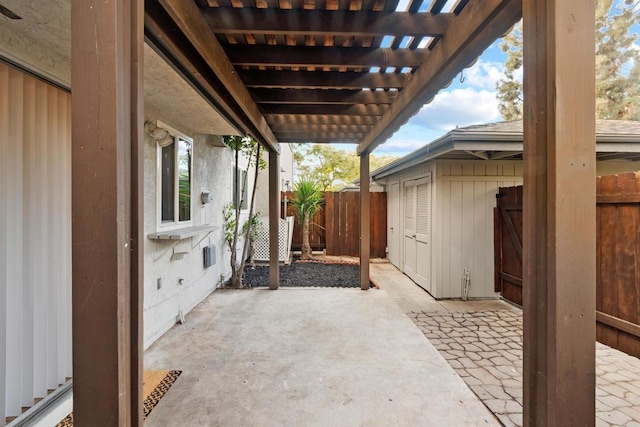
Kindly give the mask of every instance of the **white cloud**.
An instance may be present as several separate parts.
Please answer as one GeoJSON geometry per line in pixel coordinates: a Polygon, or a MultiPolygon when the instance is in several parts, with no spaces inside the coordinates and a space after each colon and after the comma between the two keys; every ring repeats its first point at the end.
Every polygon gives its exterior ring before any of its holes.
{"type": "Polygon", "coordinates": [[[478,60],[474,66],[464,70],[463,73],[465,79],[464,84],[477,87],[484,89],[495,90],[496,84],[500,79],[504,78],[504,65],[500,63],[487,61],[478,60]]]}
{"type": "Polygon", "coordinates": [[[523,67],[520,67],[520,68],[514,71],[513,75],[515,80],[521,82],[523,82],[523,67]]]}
{"type": "Polygon", "coordinates": [[[375,153],[378,154],[405,154],[415,150],[420,147],[425,145],[429,141],[425,140],[411,139],[396,139],[392,137],[391,139],[380,145],[376,148],[375,153]]]}
{"type": "Polygon", "coordinates": [[[473,124],[485,123],[500,120],[500,115],[498,109],[498,102],[495,91],[477,90],[470,88],[464,88],[439,93],[430,104],[425,105],[421,110],[410,122],[425,128],[443,130],[450,130],[458,126],[467,126],[473,124]]]}

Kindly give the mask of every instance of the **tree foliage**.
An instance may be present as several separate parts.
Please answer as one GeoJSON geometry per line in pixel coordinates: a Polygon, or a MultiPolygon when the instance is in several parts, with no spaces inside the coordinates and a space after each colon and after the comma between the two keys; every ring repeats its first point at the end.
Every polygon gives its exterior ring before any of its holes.
{"type": "Polygon", "coordinates": [[[240,196],[236,203],[225,206],[223,210],[224,222],[224,237],[231,250],[230,262],[232,271],[231,280],[231,285],[236,288],[241,288],[244,268],[250,244],[253,240],[257,226],[257,214],[254,214],[255,197],[259,170],[266,168],[266,162],[261,155],[261,146],[256,140],[249,136],[225,136],[222,141],[234,151],[235,172],[234,177],[235,187],[240,189],[240,196]],[[243,174],[242,183],[239,166],[241,156],[247,159],[247,170],[251,167],[255,168],[253,187],[249,207],[248,220],[240,227],[239,221],[247,190],[247,174],[243,174]],[[237,253],[239,244],[242,239],[242,249],[239,261],[237,253]]]}
{"type": "Polygon", "coordinates": [[[613,0],[597,0],[596,5],[596,112],[598,118],[607,119],[639,120],[637,108],[640,100],[640,54],[634,46],[637,36],[628,31],[638,18],[637,2],[628,0],[615,9],[613,0]],[[616,13],[609,13],[613,9],[616,13]]]}
{"type": "MultiPolygon", "coordinates": [[[[604,119],[640,120],[638,109],[640,102],[640,52],[634,44],[637,38],[631,31],[631,27],[639,20],[638,0],[596,0],[596,118],[604,119]]],[[[507,54],[505,65],[505,77],[496,84],[498,95],[500,113],[505,120],[523,118],[523,85],[519,76],[523,63],[522,27],[519,23],[510,34],[504,37],[500,45],[501,50],[507,54]]]]}
{"type": "Polygon", "coordinates": [[[291,202],[297,214],[299,223],[302,228],[302,259],[306,259],[311,258],[312,253],[309,240],[309,229],[310,221],[318,210],[321,209],[321,205],[323,198],[322,190],[319,183],[311,177],[307,176],[303,176],[294,184],[294,193],[291,202]]]}
{"type": "MultiPolygon", "coordinates": [[[[322,191],[336,191],[355,181],[359,176],[360,161],[355,151],[349,152],[335,148],[328,144],[291,144],[293,155],[297,167],[298,175],[312,179],[319,184],[322,191]]],[[[371,154],[370,159],[370,169],[374,170],[387,164],[398,157],[387,155],[379,156],[371,154]]]]}
{"type": "Polygon", "coordinates": [[[499,111],[504,120],[513,120],[521,118],[523,114],[523,103],[522,94],[523,88],[522,81],[516,77],[516,73],[522,68],[523,58],[523,43],[521,26],[519,22],[509,34],[505,36],[500,44],[500,49],[507,54],[507,58],[504,71],[505,78],[497,82],[497,95],[499,102],[499,111]]]}

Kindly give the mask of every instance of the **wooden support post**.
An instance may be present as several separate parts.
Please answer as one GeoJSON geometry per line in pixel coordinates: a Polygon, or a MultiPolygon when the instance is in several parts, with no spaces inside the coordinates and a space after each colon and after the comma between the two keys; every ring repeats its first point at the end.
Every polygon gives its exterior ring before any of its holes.
{"type": "Polygon", "coordinates": [[[270,239],[269,272],[269,287],[272,291],[278,289],[279,283],[279,233],[280,211],[280,160],[278,152],[271,150],[269,152],[269,235],[270,239]]]}
{"type": "Polygon", "coordinates": [[[131,390],[132,426],[142,426],[144,413],[143,377],[144,339],[143,320],[144,308],[144,258],[143,249],[145,236],[144,229],[144,86],[144,1],[133,0],[131,7],[131,22],[132,26],[131,47],[131,137],[130,141],[131,155],[131,282],[130,290],[131,300],[131,361],[132,365],[131,374],[131,390]]]}
{"type": "Polygon", "coordinates": [[[595,14],[593,1],[573,0],[524,0],[524,116],[524,259],[524,426],[595,426],[595,116],[595,74],[594,41],[595,14]]]}
{"type": "Polygon", "coordinates": [[[369,158],[369,153],[364,153],[360,155],[360,232],[361,236],[360,241],[360,286],[362,290],[368,290],[370,281],[370,268],[369,264],[370,258],[370,194],[369,189],[370,173],[369,169],[370,165],[369,158]]]}
{"type": "Polygon", "coordinates": [[[142,219],[142,114],[143,0],[117,0],[109,2],[94,0],[72,0],[72,75],[73,85],[72,108],[72,276],[73,282],[72,299],[74,403],[74,423],[93,426],[142,425],[141,384],[142,337],[141,333],[142,273],[141,249],[142,219]]]}

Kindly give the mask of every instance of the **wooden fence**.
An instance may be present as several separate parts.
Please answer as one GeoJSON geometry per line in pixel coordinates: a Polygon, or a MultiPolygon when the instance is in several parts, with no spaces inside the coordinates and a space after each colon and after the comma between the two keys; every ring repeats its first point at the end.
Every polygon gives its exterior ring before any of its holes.
{"type": "MultiPolygon", "coordinates": [[[[312,218],[312,224],[310,228],[310,243],[313,250],[326,250],[327,255],[359,256],[360,228],[359,192],[325,192],[323,208],[312,218]]],[[[371,208],[370,225],[371,238],[370,251],[371,257],[378,258],[386,258],[387,197],[385,193],[371,193],[370,210],[371,208]]],[[[297,224],[294,231],[292,246],[294,250],[300,250],[302,238],[300,229],[297,224]]],[[[287,215],[294,215],[295,213],[289,201],[287,205],[287,215]]],[[[293,196],[292,192],[287,192],[286,196],[290,201],[293,196]]]]}
{"type": "MultiPolygon", "coordinates": [[[[596,315],[597,322],[596,331],[598,341],[640,358],[640,173],[631,173],[599,177],[596,181],[596,315]]],[[[522,305],[522,272],[521,257],[522,225],[522,187],[501,188],[496,211],[495,249],[496,253],[496,291],[501,291],[504,297],[522,305]],[[518,240],[520,244],[520,256],[518,252],[518,240]]]]}
{"type": "MultiPolygon", "coordinates": [[[[325,220],[326,208],[324,202],[322,208],[316,213],[311,220],[309,232],[310,243],[312,250],[318,251],[325,250],[326,246],[325,220]]],[[[298,251],[301,249],[302,237],[302,231],[299,223],[296,217],[292,242],[292,249],[298,251]]],[[[293,196],[293,192],[287,192],[286,196],[288,200],[286,212],[288,216],[296,216],[296,213],[291,203],[293,196]]],[[[281,212],[284,212],[284,193],[281,199],[281,212]]]]}
{"type": "Polygon", "coordinates": [[[627,173],[623,174],[599,177],[596,182],[597,205],[596,228],[597,243],[596,258],[596,297],[597,337],[598,341],[640,358],[640,173],[627,173]]]}

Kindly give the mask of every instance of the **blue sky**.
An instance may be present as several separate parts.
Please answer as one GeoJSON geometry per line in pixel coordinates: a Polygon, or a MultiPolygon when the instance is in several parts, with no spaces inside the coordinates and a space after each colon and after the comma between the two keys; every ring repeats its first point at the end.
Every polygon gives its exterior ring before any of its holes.
{"type": "Polygon", "coordinates": [[[378,154],[386,154],[403,155],[415,149],[455,128],[476,124],[500,121],[501,117],[498,111],[498,102],[496,96],[496,84],[503,76],[504,63],[506,56],[495,41],[483,54],[473,66],[464,70],[461,75],[456,76],[449,87],[439,92],[432,102],[423,106],[419,113],[393,135],[385,144],[381,145],[374,151],[378,154]]]}
{"type": "MultiPolygon", "coordinates": [[[[503,76],[506,55],[500,50],[499,45],[501,40],[497,40],[481,55],[473,66],[464,70],[462,75],[456,76],[449,87],[440,91],[431,103],[425,105],[408,123],[403,126],[388,140],[374,151],[374,154],[388,154],[396,156],[402,156],[420,147],[457,127],[501,121],[496,94],[496,84],[503,76]]],[[[335,144],[334,147],[350,151],[355,150],[355,144],[335,144]]],[[[409,0],[401,0],[397,10],[406,9],[409,0]]],[[[443,11],[449,11],[455,0],[449,0],[443,11]]],[[[637,33],[640,28],[636,24],[631,31],[637,33]]],[[[614,4],[619,5],[624,0],[616,0],[614,4]]],[[[521,71],[516,77],[522,79],[521,71]]],[[[383,47],[387,46],[383,40],[383,47]]],[[[425,5],[431,4],[425,1],[425,5]]]]}

